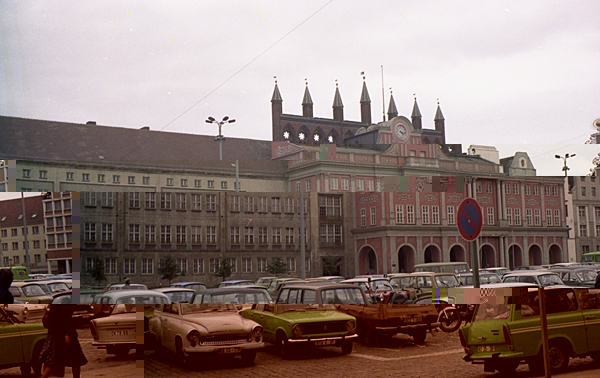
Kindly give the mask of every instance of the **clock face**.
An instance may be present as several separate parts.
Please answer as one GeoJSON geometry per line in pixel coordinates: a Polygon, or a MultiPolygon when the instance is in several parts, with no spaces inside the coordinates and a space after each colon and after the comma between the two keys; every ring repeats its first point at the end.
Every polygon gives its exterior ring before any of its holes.
{"type": "Polygon", "coordinates": [[[401,124],[400,124],[396,126],[394,131],[397,138],[401,140],[405,140],[408,136],[408,131],[405,125],[401,124]]]}

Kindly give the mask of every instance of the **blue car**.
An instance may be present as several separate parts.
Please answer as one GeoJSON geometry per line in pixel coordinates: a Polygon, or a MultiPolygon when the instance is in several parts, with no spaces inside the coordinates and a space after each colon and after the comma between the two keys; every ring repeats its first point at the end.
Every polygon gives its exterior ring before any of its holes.
{"type": "Polygon", "coordinates": [[[191,289],[197,291],[206,289],[206,285],[204,283],[200,282],[179,282],[175,283],[172,283],[170,287],[182,288],[191,289]]]}

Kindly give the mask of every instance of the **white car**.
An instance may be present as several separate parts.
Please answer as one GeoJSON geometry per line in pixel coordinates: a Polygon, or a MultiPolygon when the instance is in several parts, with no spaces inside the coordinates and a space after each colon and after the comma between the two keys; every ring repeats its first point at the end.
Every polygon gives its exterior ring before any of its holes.
{"type": "Polygon", "coordinates": [[[46,310],[47,304],[6,304],[2,306],[3,308],[17,318],[20,322],[27,323],[42,323],[42,318],[46,310]]]}
{"type": "Polygon", "coordinates": [[[201,357],[209,354],[234,356],[240,355],[243,362],[249,365],[253,364],[257,350],[264,347],[262,326],[251,320],[242,318],[234,305],[226,304],[173,304],[161,306],[154,311],[154,316],[149,320],[150,347],[159,350],[163,348],[176,353],[183,364],[190,365],[201,357]]]}
{"type": "MultiPolygon", "coordinates": [[[[131,349],[137,349],[136,334],[137,336],[137,306],[134,304],[116,304],[112,309],[108,316],[101,318],[90,320],[90,330],[94,340],[91,345],[101,349],[106,349],[108,354],[114,354],[120,357],[125,356],[129,353],[131,349]]],[[[143,345],[139,346],[143,349],[143,345]]]]}

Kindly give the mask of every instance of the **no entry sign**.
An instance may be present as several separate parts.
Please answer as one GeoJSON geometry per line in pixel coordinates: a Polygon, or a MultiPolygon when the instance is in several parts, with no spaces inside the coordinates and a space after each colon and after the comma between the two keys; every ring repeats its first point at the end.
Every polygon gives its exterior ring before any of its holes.
{"type": "Polygon", "coordinates": [[[479,235],[482,228],[482,214],[481,209],[477,201],[471,198],[463,200],[458,209],[457,226],[459,232],[464,239],[468,241],[474,241],[479,235]]]}

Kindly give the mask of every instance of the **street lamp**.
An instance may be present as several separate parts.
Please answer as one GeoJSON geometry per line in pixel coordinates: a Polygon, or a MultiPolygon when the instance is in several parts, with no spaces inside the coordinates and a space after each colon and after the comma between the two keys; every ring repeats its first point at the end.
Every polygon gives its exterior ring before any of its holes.
{"type": "Polygon", "coordinates": [[[555,158],[560,159],[562,159],[564,163],[562,170],[564,171],[566,178],[568,175],[568,173],[567,173],[570,168],[568,167],[566,162],[568,158],[574,157],[577,155],[575,154],[568,154],[568,153],[563,157],[559,155],[555,155],[555,158]]]}
{"type": "Polygon", "coordinates": [[[221,132],[222,126],[223,124],[227,123],[231,123],[235,122],[235,119],[231,119],[230,120],[228,116],[226,116],[221,120],[223,121],[217,121],[212,117],[208,117],[208,119],[204,121],[207,123],[217,124],[219,128],[219,133],[215,139],[215,141],[219,141],[219,160],[222,160],[222,141],[225,140],[225,139],[221,132]]]}

